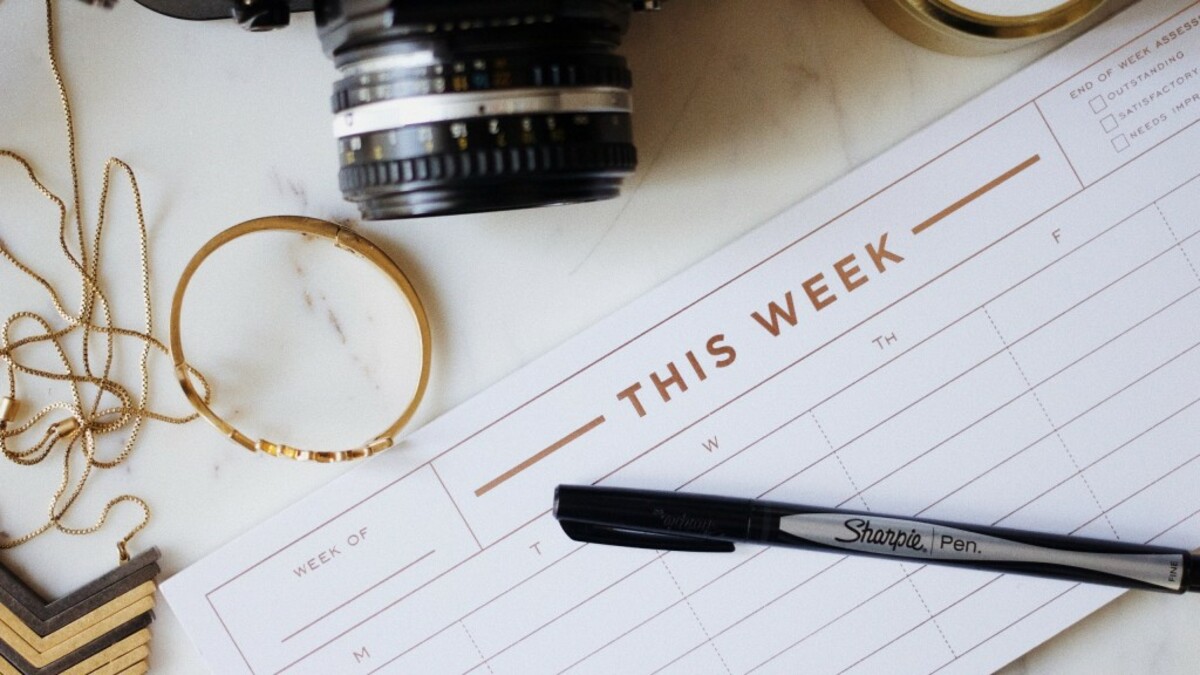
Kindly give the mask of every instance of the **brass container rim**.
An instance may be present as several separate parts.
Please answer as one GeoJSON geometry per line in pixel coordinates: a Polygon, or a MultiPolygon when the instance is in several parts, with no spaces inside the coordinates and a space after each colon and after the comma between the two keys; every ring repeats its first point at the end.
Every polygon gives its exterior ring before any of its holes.
{"type": "Polygon", "coordinates": [[[1068,0],[1050,8],[1024,14],[994,14],[974,9],[954,0],[866,0],[867,6],[887,25],[902,36],[923,47],[952,54],[973,55],[993,53],[1010,50],[1077,25],[1104,4],[1105,0],[1068,0]]]}
{"type": "Polygon", "coordinates": [[[1050,9],[1023,15],[1003,15],[991,14],[971,9],[951,0],[902,0],[907,3],[925,12],[940,24],[960,32],[985,38],[1012,39],[1048,35],[1076,24],[1100,6],[1105,0],[1070,0],[1050,9]]]}

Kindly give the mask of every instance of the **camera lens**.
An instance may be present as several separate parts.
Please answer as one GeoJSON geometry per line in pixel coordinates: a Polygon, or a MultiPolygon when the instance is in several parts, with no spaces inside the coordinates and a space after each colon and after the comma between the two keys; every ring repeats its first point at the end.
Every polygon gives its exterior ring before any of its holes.
{"type": "Polygon", "coordinates": [[[346,198],[358,203],[365,219],[383,219],[489,211],[605,199],[617,196],[623,179],[637,166],[631,128],[631,78],[625,59],[615,54],[632,12],[630,0],[318,0],[315,7],[322,44],[343,75],[333,94],[334,122],[341,165],[339,181],[346,198]]]}

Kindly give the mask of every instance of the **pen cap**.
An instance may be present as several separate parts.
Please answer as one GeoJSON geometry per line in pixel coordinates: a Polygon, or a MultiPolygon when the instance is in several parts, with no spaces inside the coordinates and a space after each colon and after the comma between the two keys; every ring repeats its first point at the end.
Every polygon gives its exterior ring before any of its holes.
{"type": "Polygon", "coordinates": [[[728,540],[741,540],[746,538],[750,517],[750,501],[743,499],[606,487],[560,485],[555,492],[554,515],[560,520],[624,529],[700,538],[728,540]]]}

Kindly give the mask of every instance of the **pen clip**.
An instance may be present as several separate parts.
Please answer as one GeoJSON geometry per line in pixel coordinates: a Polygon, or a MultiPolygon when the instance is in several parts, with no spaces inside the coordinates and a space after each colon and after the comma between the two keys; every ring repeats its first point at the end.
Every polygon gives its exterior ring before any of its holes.
{"type": "Polygon", "coordinates": [[[567,536],[576,541],[591,543],[660,550],[702,552],[733,552],[736,546],[730,541],[706,538],[701,536],[670,535],[560,519],[560,524],[567,536]]]}

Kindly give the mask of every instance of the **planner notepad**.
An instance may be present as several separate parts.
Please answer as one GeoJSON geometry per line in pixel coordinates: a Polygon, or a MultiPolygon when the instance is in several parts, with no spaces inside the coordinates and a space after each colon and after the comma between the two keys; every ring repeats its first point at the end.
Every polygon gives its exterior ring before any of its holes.
{"type": "Polygon", "coordinates": [[[216,673],[700,673],[979,672],[998,668],[1119,595],[1113,588],[749,545],[729,554],[678,553],[584,545],[565,538],[552,515],[552,492],[559,483],[592,483],[764,498],[1193,548],[1200,542],[1200,292],[1200,3],[1146,0],[1028,69],[407,438],[401,447],[364,464],[166,582],[164,595],[216,673]]]}

